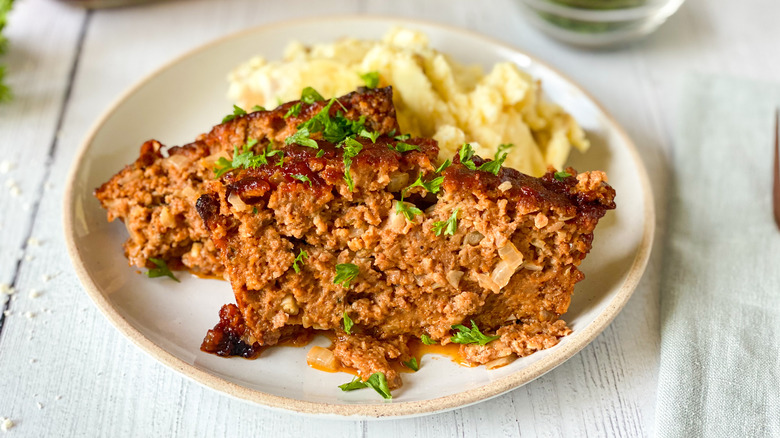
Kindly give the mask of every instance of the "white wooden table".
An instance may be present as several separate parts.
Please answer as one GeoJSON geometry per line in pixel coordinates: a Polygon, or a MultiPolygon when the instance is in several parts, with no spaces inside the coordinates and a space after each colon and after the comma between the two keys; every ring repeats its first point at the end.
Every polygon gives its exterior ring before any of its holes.
{"type": "Polygon", "coordinates": [[[312,436],[323,437],[380,436],[645,436],[653,434],[659,343],[659,250],[654,253],[644,278],[627,307],[596,341],[558,368],[524,387],[474,406],[415,419],[378,421],[334,421],[281,413],[223,396],[189,381],[151,359],[120,335],[93,306],[75,276],[65,249],[61,226],[63,183],[76,150],[90,125],[123,90],[173,57],[210,40],[238,30],[284,19],[342,14],[376,14],[412,17],[464,27],[504,40],[542,58],[583,85],[612,112],[636,142],[652,177],[659,216],[657,239],[663,239],[667,162],[674,152],[671,140],[682,76],[689,71],[724,73],[770,80],[780,79],[780,25],[780,3],[775,0],[728,2],[690,0],[655,36],[620,50],[596,52],[578,50],[553,42],[527,25],[513,0],[476,1],[472,0],[361,0],[315,1],[199,0],[160,2],[141,7],[89,12],[49,0],[17,0],[6,32],[11,41],[9,53],[3,59],[16,99],[0,106],[0,163],[0,215],[0,281],[17,289],[0,320],[0,417],[9,417],[16,423],[7,436],[312,436]],[[22,193],[15,197],[10,187],[16,184],[22,193]]]}

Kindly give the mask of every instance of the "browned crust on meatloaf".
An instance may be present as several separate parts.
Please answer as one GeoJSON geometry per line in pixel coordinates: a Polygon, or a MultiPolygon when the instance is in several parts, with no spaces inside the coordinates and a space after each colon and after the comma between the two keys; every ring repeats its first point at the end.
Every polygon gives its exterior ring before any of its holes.
{"type": "MultiPolygon", "coordinates": [[[[591,248],[593,228],[608,209],[614,208],[614,192],[601,171],[578,174],[569,168],[570,177],[555,179],[553,171],[537,179],[503,167],[497,175],[467,168],[457,160],[443,172],[442,190],[434,196],[417,187],[407,192],[407,199],[425,211],[410,221],[394,211],[401,191],[422,173],[425,181],[435,177],[433,163],[439,149],[431,139],[407,140],[422,149],[401,154],[387,147],[392,140],[382,136],[375,144],[362,138],[363,151],[354,158],[350,171],[356,187],[352,193],[344,182],[342,149],[320,141],[326,155],[317,158],[315,149],[292,145],[284,150],[288,159],[283,167],[266,166],[235,172],[209,185],[210,193],[198,199],[198,209],[220,251],[252,341],[264,345],[276,344],[283,329],[291,325],[332,330],[342,333],[333,351],[342,362],[356,368],[364,379],[374,372],[384,372],[393,388],[401,384],[389,362],[409,354],[402,349],[379,352],[377,345],[398,345],[400,341],[425,334],[442,343],[450,342],[451,326],[473,320],[486,333],[498,332],[502,339],[483,346],[462,346],[461,353],[474,363],[485,363],[500,354],[526,355],[554,344],[570,330],[558,317],[567,310],[575,283],[584,278],[577,267],[591,248]],[[510,242],[522,256],[522,264],[516,267],[505,285],[496,284],[491,274],[503,264],[510,242]],[[336,264],[351,263],[359,266],[359,275],[348,288],[333,283],[336,264]],[[447,220],[455,209],[459,210],[455,235],[435,235],[434,222],[447,220]],[[355,324],[352,337],[342,332],[345,312],[355,324]],[[303,249],[310,255],[295,273],[294,258],[303,249]],[[306,175],[311,183],[292,178],[294,174],[306,175]]],[[[474,157],[476,167],[484,161],[474,157]]]]}
{"type": "MultiPolygon", "coordinates": [[[[123,246],[130,264],[139,267],[152,267],[148,258],[164,258],[173,269],[184,267],[200,275],[221,276],[224,269],[215,247],[194,207],[196,201],[203,192],[204,182],[214,178],[213,166],[220,157],[230,158],[234,147],[244,145],[250,139],[258,140],[255,152],[267,146],[270,142],[281,143],[296,130],[298,126],[318,113],[328,102],[321,101],[313,103],[289,102],[269,111],[256,111],[216,126],[208,133],[198,137],[195,142],[183,146],[171,147],[164,153],[165,146],[152,139],[141,146],[139,158],[97,189],[95,195],[107,212],[109,222],[119,218],[125,225],[130,236],[123,246]],[[291,106],[301,103],[300,113],[284,118],[291,106]]],[[[330,113],[342,112],[347,119],[354,120],[364,118],[367,129],[386,134],[398,128],[392,98],[392,89],[388,87],[383,89],[362,89],[339,98],[338,103],[331,106],[330,113]]],[[[312,134],[315,139],[322,134],[312,134]]]]}

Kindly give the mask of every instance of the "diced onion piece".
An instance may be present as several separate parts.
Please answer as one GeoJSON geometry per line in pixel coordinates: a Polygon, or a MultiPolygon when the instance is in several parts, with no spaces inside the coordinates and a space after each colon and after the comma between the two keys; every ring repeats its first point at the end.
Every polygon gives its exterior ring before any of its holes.
{"type": "Polygon", "coordinates": [[[491,280],[497,285],[499,290],[506,286],[509,282],[511,277],[514,273],[517,267],[518,266],[511,265],[505,261],[500,261],[493,270],[491,274],[491,280]]]}
{"type": "Polygon", "coordinates": [[[540,212],[535,216],[534,221],[535,227],[540,229],[546,226],[549,222],[549,220],[547,216],[540,212]]]}
{"type": "Polygon", "coordinates": [[[496,293],[500,292],[501,288],[498,284],[493,281],[487,274],[480,273],[475,275],[479,284],[483,288],[488,289],[496,293]]]}
{"type": "MultiPolygon", "coordinates": [[[[405,217],[401,214],[397,213],[394,206],[391,210],[388,215],[387,223],[387,227],[394,231],[398,232],[402,232],[406,226],[406,221],[405,217]]],[[[399,202],[398,200],[394,202],[399,202]]]]}
{"type": "Polygon", "coordinates": [[[195,242],[192,246],[190,251],[189,254],[190,257],[196,259],[200,257],[201,251],[203,247],[203,244],[199,242],[195,242]]]}
{"type": "Polygon", "coordinates": [[[167,206],[163,206],[160,212],[160,220],[163,225],[168,228],[174,228],[176,225],[175,219],[173,215],[167,206]]]}
{"type": "Polygon", "coordinates": [[[408,185],[409,175],[405,173],[399,173],[392,176],[387,186],[387,191],[392,193],[393,192],[399,192],[408,185]]]}
{"type": "Polygon", "coordinates": [[[466,235],[466,243],[473,246],[479,244],[484,237],[484,235],[483,235],[477,231],[472,231],[466,235]]]}
{"type": "Polygon", "coordinates": [[[334,372],[338,369],[339,362],[331,350],[318,346],[314,346],[309,351],[307,355],[307,364],[317,369],[334,372]]]}
{"type": "Polygon", "coordinates": [[[282,310],[286,313],[290,315],[297,315],[299,311],[299,306],[296,300],[293,295],[288,293],[284,297],[281,302],[282,310]]]}
{"type": "Polygon", "coordinates": [[[544,268],[542,266],[534,264],[534,263],[527,262],[522,264],[522,268],[525,269],[533,271],[540,271],[544,268]]]}
{"type": "Polygon", "coordinates": [[[190,186],[186,186],[181,190],[180,194],[185,198],[189,200],[195,201],[200,195],[200,193],[195,190],[190,186]]]}
{"type": "Polygon", "coordinates": [[[235,210],[241,212],[249,210],[249,206],[241,199],[239,195],[235,193],[231,193],[228,198],[228,202],[233,206],[235,210]]]}
{"type": "Polygon", "coordinates": [[[513,355],[502,357],[501,358],[495,359],[485,364],[486,369],[491,370],[499,368],[507,365],[513,362],[517,357],[513,355]]]}
{"type": "Polygon", "coordinates": [[[574,218],[575,216],[573,215],[571,216],[561,216],[557,219],[560,220],[558,221],[565,222],[574,218]]]}
{"type": "Polygon", "coordinates": [[[219,160],[219,158],[223,158],[230,159],[229,153],[225,152],[218,152],[205,157],[200,160],[200,164],[204,167],[211,169],[213,169],[219,160]]]}
{"type": "Polygon", "coordinates": [[[519,266],[520,263],[522,263],[523,257],[522,253],[517,249],[513,243],[509,242],[500,248],[499,248],[498,252],[501,259],[510,263],[515,263],[519,266]]]}
{"type": "Polygon", "coordinates": [[[176,155],[172,155],[167,158],[164,162],[168,163],[174,167],[178,170],[188,167],[188,161],[189,161],[187,157],[183,155],[178,154],[176,155]]]}
{"type": "Polygon", "coordinates": [[[454,288],[457,288],[464,274],[464,272],[459,270],[450,270],[447,274],[447,280],[450,285],[454,288]]]}
{"type": "Polygon", "coordinates": [[[500,289],[506,286],[510,280],[511,277],[517,269],[523,262],[523,256],[511,242],[509,242],[498,250],[500,256],[502,260],[496,265],[491,274],[491,279],[500,289]]]}
{"type": "Polygon", "coordinates": [[[499,191],[505,192],[512,188],[512,183],[509,181],[504,181],[497,187],[499,191]]]}

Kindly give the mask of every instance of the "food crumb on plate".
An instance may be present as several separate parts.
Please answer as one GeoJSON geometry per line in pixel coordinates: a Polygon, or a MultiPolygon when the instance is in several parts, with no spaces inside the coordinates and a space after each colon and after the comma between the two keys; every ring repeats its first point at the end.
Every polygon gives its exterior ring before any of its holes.
{"type": "Polygon", "coordinates": [[[7,432],[9,430],[14,427],[14,423],[10,418],[0,417],[0,428],[3,432],[7,432]]]}
{"type": "Polygon", "coordinates": [[[16,167],[15,163],[8,160],[3,160],[0,164],[0,173],[5,174],[6,174],[12,170],[16,167]]]}

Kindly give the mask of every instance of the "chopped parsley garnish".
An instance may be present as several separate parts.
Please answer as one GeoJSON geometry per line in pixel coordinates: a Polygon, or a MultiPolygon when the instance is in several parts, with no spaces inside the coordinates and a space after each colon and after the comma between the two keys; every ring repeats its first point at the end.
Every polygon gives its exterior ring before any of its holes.
{"type": "Polygon", "coordinates": [[[436,177],[431,180],[427,182],[422,182],[422,173],[420,173],[416,181],[405,189],[405,192],[409,190],[414,187],[421,187],[427,191],[431,193],[438,193],[443,182],[444,178],[443,176],[436,177]]]}
{"type": "Polygon", "coordinates": [[[563,181],[564,179],[572,176],[571,174],[565,171],[559,171],[554,173],[554,178],[559,181],[563,181]]]}
{"type": "Polygon", "coordinates": [[[148,260],[157,266],[156,268],[150,269],[147,270],[146,275],[150,278],[154,278],[166,276],[176,281],[177,282],[181,282],[175,276],[169,268],[165,260],[157,258],[149,258],[148,260]]]}
{"type": "Polygon", "coordinates": [[[445,235],[454,235],[457,229],[457,215],[459,211],[459,208],[456,208],[451,215],[446,221],[438,221],[434,222],[432,228],[436,235],[440,236],[443,230],[445,235]]]}
{"type": "Polygon", "coordinates": [[[308,86],[302,90],[301,97],[301,101],[308,104],[312,104],[318,101],[322,101],[325,99],[313,88],[308,86]]]}
{"type": "Polygon", "coordinates": [[[284,164],[284,159],[285,157],[283,151],[279,158],[279,161],[275,164],[279,167],[282,167],[284,164]]]}
{"type": "Polygon", "coordinates": [[[359,389],[362,389],[367,387],[366,383],[362,381],[359,377],[355,376],[352,381],[338,386],[343,391],[351,391],[359,389]]]}
{"type": "Polygon", "coordinates": [[[461,164],[468,168],[472,170],[476,170],[476,166],[472,160],[474,153],[473,149],[469,143],[465,143],[459,150],[459,157],[461,164]]]}
{"type": "Polygon", "coordinates": [[[505,155],[499,160],[495,160],[484,163],[477,168],[477,170],[488,172],[494,174],[492,175],[497,175],[500,170],[506,155],[505,155]]]}
{"type": "Polygon", "coordinates": [[[376,143],[376,139],[380,136],[380,133],[375,131],[374,132],[370,132],[365,129],[362,129],[359,134],[360,136],[371,140],[373,142],[371,143],[376,143]]]}
{"type": "Polygon", "coordinates": [[[350,282],[356,278],[359,273],[359,269],[357,265],[349,263],[343,264],[336,264],[336,275],[333,281],[334,284],[341,284],[345,288],[350,288],[350,282]]]}
{"type": "Polygon", "coordinates": [[[368,387],[372,388],[385,399],[393,399],[386,379],[385,373],[378,372],[371,375],[365,382],[361,381],[359,377],[355,377],[352,381],[338,387],[344,391],[350,391],[368,387]]]}
{"type": "Polygon", "coordinates": [[[379,73],[376,71],[371,71],[360,75],[361,79],[363,80],[366,87],[370,89],[376,88],[379,83],[379,73]]]}
{"type": "Polygon", "coordinates": [[[319,149],[315,156],[316,158],[320,158],[324,156],[325,152],[325,150],[323,149],[319,149]]]}
{"type": "Polygon", "coordinates": [[[311,187],[313,185],[312,182],[308,176],[300,174],[293,174],[292,177],[293,178],[300,181],[304,182],[308,182],[311,187]]]}
{"type": "Polygon", "coordinates": [[[254,105],[251,110],[253,111],[251,112],[262,111],[266,111],[266,109],[262,106],[258,105],[254,105]]]}
{"type": "Polygon", "coordinates": [[[408,368],[411,369],[415,372],[419,370],[419,365],[417,361],[416,357],[411,357],[411,359],[407,361],[403,361],[402,364],[408,368]]]}
{"type": "Polygon", "coordinates": [[[292,116],[296,116],[297,117],[300,113],[302,106],[301,102],[297,102],[297,103],[291,106],[282,118],[286,119],[292,116]]]}
{"type": "Polygon", "coordinates": [[[258,214],[258,211],[257,207],[253,207],[252,212],[252,214],[256,214],[254,215],[258,214]]]}
{"type": "Polygon", "coordinates": [[[481,333],[473,320],[471,320],[472,328],[470,329],[462,325],[456,325],[452,326],[452,330],[457,330],[458,332],[450,338],[451,342],[461,344],[472,344],[476,343],[480,345],[485,345],[492,341],[500,338],[500,336],[488,336],[481,333]]]}
{"type": "Polygon", "coordinates": [[[323,139],[334,144],[340,144],[345,138],[356,135],[364,128],[365,122],[365,118],[363,115],[358,121],[353,121],[346,118],[339,112],[334,116],[330,116],[330,109],[334,102],[339,102],[333,97],[315,116],[298,126],[298,131],[307,130],[309,134],[318,133],[322,133],[323,139]]]}
{"type": "Polygon", "coordinates": [[[283,160],[283,151],[274,149],[270,143],[267,145],[265,150],[256,155],[251,149],[258,143],[256,139],[249,139],[243,147],[243,152],[238,153],[238,147],[234,147],[234,153],[232,161],[222,157],[217,161],[214,171],[217,178],[230,171],[241,168],[247,169],[257,167],[268,164],[268,158],[280,154],[283,160]]]}
{"type": "Polygon", "coordinates": [[[492,174],[497,175],[501,168],[508,154],[508,153],[504,151],[514,146],[511,144],[500,144],[498,147],[495,155],[493,161],[483,163],[478,169],[479,170],[492,173],[492,174]]]}
{"type": "Polygon", "coordinates": [[[295,258],[293,262],[293,268],[296,273],[299,273],[301,268],[298,264],[299,262],[302,266],[303,265],[305,261],[309,256],[307,252],[305,250],[301,249],[299,253],[295,258]]]}
{"type": "Polygon", "coordinates": [[[279,152],[268,149],[264,153],[257,155],[251,149],[256,145],[258,141],[250,138],[243,147],[243,152],[239,153],[238,146],[234,146],[233,160],[229,160],[221,156],[215,165],[217,166],[213,169],[217,178],[232,170],[243,168],[257,167],[263,164],[267,164],[267,153],[274,155],[279,152]]]}
{"type": "Polygon", "coordinates": [[[344,172],[344,180],[347,182],[350,192],[354,191],[354,183],[351,176],[350,169],[353,157],[357,156],[363,147],[358,141],[348,136],[343,143],[343,151],[344,149],[343,160],[345,169],[344,172]]]}
{"type": "Polygon", "coordinates": [[[396,201],[395,208],[396,212],[405,216],[408,221],[413,221],[415,215],[422,214],[422,211],[411,203],[404,202],[402,193],[401,201],[396,201]]]}
{"type": "Polygon", "coordinates": [[[438,342],[430,338],[427,334],[423,334],[420,338],[422,343],[426,345],[434,345],[438,342]]]}
{"type": "Polygon", "coordinates": [[[296,133],[290,136],[285,139],[285,144],[289,145],[294,143],[299,145],[313,148],[318,149],[319,147],[316,141],[310,138],[310,131],[305,127],[299,129],[296,133]]]}
{"type": "Polygon", "coordinates": [[[266,147],[265,153],[266,161],[266,162],[262,164],[267,164],[267,158],[270,157],[277,155],[284,156],[284,152],[282,150],[276,149],[272,149],[272,147],[271,147],[273,143],[269,143],[266,147]]]}
{"type": "Polygon", "coordinates": [[[505,154],[505,151],[514,147],[514,143],[503,144],[503,143],[498,146],[495,156],[496,160],[501,154],[505,154]]]}
{"type": "Polygon", "coordinates": [[[438,167],[435,171],[435,173],[440,173],[450,166],[451,165],[451,161],[448,159],[438,167]]]}
{"type": "Polygon", "coordinates": [[[420,150],[420,147],[416,145],[412,145],[404,142],[399,141],[399,142],[394,145],[396,146],[389,145],[387,146],[391,149],[396,151],[397,152],[402,153],[414,150],[420,150]]]}
{"type": "Polygon", "coordinates": [[[222,123],[225,123],[234,119],[237,117],[242,116],[247,114],[247,112],[243,109],[237,106],[238,105],[233,105],[233,113],[226,116],[222,119],[222,123]]]}
{"type": "Polygon", "coordinates": [[[353,326],[353,322],[345,310],[343,314],[343,322],[344,330],[347,334],[351,334],[351,330],[353,326]]]}
{"type": "Polygon", "coordinates": [[[403,134],[392,137],[396,140],[401,141],[409,140],[411,138],[411,134],[407,133],[408,134],[403,134]]]}

